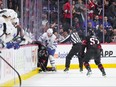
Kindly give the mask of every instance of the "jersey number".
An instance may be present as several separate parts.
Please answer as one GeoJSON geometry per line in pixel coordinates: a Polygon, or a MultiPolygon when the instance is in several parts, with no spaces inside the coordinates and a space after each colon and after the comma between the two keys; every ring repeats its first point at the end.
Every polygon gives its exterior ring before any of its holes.
{"type": "Polygon", "coordinates": [[[98,39],[96,38],[90,38],[90,45],[99,44],[100,43],[98,39]]]}

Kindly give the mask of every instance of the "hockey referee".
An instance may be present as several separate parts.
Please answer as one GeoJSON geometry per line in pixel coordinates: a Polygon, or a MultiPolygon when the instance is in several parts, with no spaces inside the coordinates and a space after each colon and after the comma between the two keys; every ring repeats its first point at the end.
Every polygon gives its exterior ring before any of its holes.
{"type": "Polygon", "coordinates": [[[83,70],[83,60],[82,56],[78,55],[80,54],[81,47],[81,43],[82,43],[77,31],[75,29],[72,31],[73,32],[69,34],[66,38],[61,41],[60,42],[60,43],[64,43],[68,41],[69,43],[69,41],[73,44],[71,49],[66,57],[65,66],[64,72],[65,72],[69,71],[70,65],[71,60],[74,55],[76,55],[78,57],[79,63],[80,72],[84,71],[83,70]]]}

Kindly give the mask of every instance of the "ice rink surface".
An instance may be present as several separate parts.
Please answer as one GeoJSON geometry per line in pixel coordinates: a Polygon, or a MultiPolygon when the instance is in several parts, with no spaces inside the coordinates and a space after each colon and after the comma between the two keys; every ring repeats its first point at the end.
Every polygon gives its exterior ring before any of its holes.
{"type": "Polygon", "coordinates": [[[85,68],[83,72],[84,73],[79,72],[79,69],[73,69],[69,70],[69,72],[67,73],[62,70],[58,70],[57,72],[43,72],[39,73],[36,75],[26,80],[22,81],[22,87],[32,87],[36,86],[34,87],[47,86],[53,87],[58,86],[56,87],[61,86],[67,86],[65,87],[70,86],[70,87],[73,86],[71,87],[76,86],[76,87],[78,86],[82,86],[87,87],[85,86],[91,87],[89,86],[94,87],[98,87],[98,86],[102,87],[100,86],[109,87],[116,87],[116,68],[106,68],[105,70],[107,75],[105,76],[107,77],[103,77],[100,71],[98,70],[100,69],[92,69],[92,72],[91,76],[87,77],[89,76],[86,76],[87,71],[86,70],[85,68]]]}

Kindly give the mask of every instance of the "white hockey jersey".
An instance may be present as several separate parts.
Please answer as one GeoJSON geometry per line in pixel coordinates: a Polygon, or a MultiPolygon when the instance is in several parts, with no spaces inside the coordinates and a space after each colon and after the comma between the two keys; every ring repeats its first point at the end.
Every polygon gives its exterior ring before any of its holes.
{"type": "Polygon", "coordinates": [[[13,39],[13,37],[17,34],[17,30],[12,24],[10,21],[11,20],[7,20],[2,17],[0,17],[0,36],[2,37],[0,37],[4,42],[4,43],[8,42],[13,39]],[[3,35],[1,34],[5,33],[7,34],[7,37],[5,34],[3,35]],[[5,26],[5,27],[4,28],[4,26],[5,26]],[[6,32],[4,32],[4,31],[5,31],[6,32]]]}
{"type": "Polygon", "coordinates": [[[47,33],[45,32],[41,37],[40,35],[39,41],[41,42],[46,46],[51,49],[56,49],[57,45],[56,37],[53,33],[51,37],[48,37],[47,33]]]}

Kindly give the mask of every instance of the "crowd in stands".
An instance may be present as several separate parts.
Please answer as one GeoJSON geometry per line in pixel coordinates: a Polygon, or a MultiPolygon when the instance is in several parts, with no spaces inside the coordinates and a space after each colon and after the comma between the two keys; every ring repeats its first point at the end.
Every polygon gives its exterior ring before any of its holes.
{"type": "MultiPolygon", "coordinates": [[[[43,10],[43,14],[44,14],[42,23],[44,23],[44,27],[46,23],[46,25],[47,27],[50,23],[51,28],[52,26],[56,35],[57,33],[58,39],[60,36],[60,39],[66,37],[74,28],[78,32],[81,38],[83,38],[86,34],[86,27],[88,31],[90,29],[91,29],[95,31],[96,35],[100,38],[101,43],[103,43],[103,38],[105,43],[115,42],[116,36],[115,37],[116,29],[116,0],[104,0],[104,6],[103,5],[103,0],[72,0],[72,7],[70,1],[71,0],[60,0],[59,8],[60,18],[59,31],[58,28],[58,24],[57,20],[58,16],[58,11],[57,13],[58,7],[57,0],[44,0],[43,10]],[[71,23],[71,17],[72,19],[72,26],[70,25],[71,23]],[[72,15],[71,16],[71,11],[72,11],[72,15]],[[49,9],[48,7],[49,4],[49,9]],[[104,9],[102,8],[104,7],[104,9]],[[72,10],[70,10],[71,8],[72,10]],[[104,34],[104,38],[103,36],[104,34]],[[50,2],[47,2],[48,1],[50,2]]],[[[45,27],[45,31],[46,31],[46,27],[45,27]]]]}
{"type": "MultiPolygon", "coordinates": [[[[64,38],[70,33],[74,30],[76,30],[79,34],[82,39],[86,34],[86,28],[87,30],[91,29],[94,30],[96,34],[100,39],[101,43],[105,42],[106,43],[116,42],[116,0],[76,0],[72,0],[72,4],[71,6],[70,0],[59,0],[59,11],[58,8],[58,1],[56,0],[42,0],[42,13],[43,11],[42,18],[42,31],[44,32],[49,28],[47,27],[52,27],[56,36],[60,40],[64,38]],[[59,14],[59,26],[58,23],[58,12],[59,14]],[[71,23],[71,18],[72,20],[72,26],[71,23]],[[104,5],[103,6],[103,1],[104,1],[104,5]],[[73,10],[70,10],[71,9],[73,10]]],[[[20,0],[8,0],[8,8],[12,8],[13,9],[18,13],[20,13],[20,0]]]]}
{"type": "Polygon", "coordinates": [[[20,16],[21,8],[20,10],[21,6],[21,3],[20,5],[21,1],[22,0],[7,0],[7,5],[9,9],[12,9],[16,11],[18,15],[19,18],[20,16]]]}
{"type": "Polygon", "coordinates": [[[4,1],[0,0],[0,10],[3,6],[3,2],[4,1]]]}

